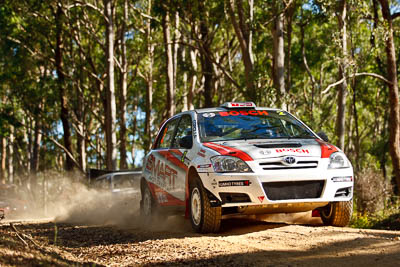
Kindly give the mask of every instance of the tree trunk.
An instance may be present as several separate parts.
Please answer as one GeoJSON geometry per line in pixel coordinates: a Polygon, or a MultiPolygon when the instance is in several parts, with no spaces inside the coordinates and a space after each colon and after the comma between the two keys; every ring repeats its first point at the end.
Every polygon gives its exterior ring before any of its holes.
{"type": "Polygon", "coordinates": [[[387,61],[387,77],[390,82],[389,87],[389,117],[390,115],[389,124],[389,151],[392,159],[393,171],[396,181],[399,194],[400,192],[400,118],[399,97],[398,86],[397,71],[395,47],[393,37],[393,29],[392,18],[390,12],[389,4],[388,0],[379,0],[380,4],[381,4],[383,17],[387,23],[386,51],[387,61]]]}
{"type": "Polygon", "coordinates": [[[120,78],[120,93],[119,95],[120,99],[119,117],[120,131],[119,136],[120,142],[119,147],[120,145],[120,169],[127,169],[127,162],[126,135],[127,131],[126,124],[126,109],[127,87],[127,75],[128,67],[127,60],[126,41],[125,37],[126,29],[126,23],[128,20],[128,1],[126,0],[124,2],[124,18],[122,22],[121,37],[121,60],[122,68],[120,78]]]}
{"type": "Polygon", "coordinates": [[[6,183],[6,161],[7,157],[6,142],[6,138],[2,137],[0,137],[1,155],[1,161],[0,180],[1,183],[4,184],[6,183]]]}
{"type": "Polygon", "coordinates": [[[337,146],[342,149],[344,149],[345,141],[345,133],[346,129],[345,125],[346,119],[346,110],[347,88],[347,82],[346,78],[347,68],[347,58],[348,54],[347,47],[347,25],[346,21],[347,17],[347,4],[346,0],[343,0],[339,3],[338,10],[337,20],[338,19],[339,30],[342,34],[341,38],[342,54],[341,62],[339,66],[339,80],[344,79],[343,83],[339,84],[337,87],[338,92],[337,105],[336,131],[338,139],[337,146]]]}
{"type": "Polygon", "coordinates": [[[286,15],[287,33],[286,35],[287,37],[286,68],[286,92],[289,93],[292,85],[291,68],[291,57],[292,41],[293,23],[292,23],[296,8],[296,1],[293,2],[289,4],[291,5],[287,8],[287,10],[285,14],[286,15]]]}
{"type": "MultiPolygon", "coordinates": [[[[152,109],[153,101],[152,94],[153,96],[153,76],[154,54],[154,44],[152,40],[152,32],[151,21],[149,18],[148,21],[146,31],[147,53],[149,58],[148,69],[146,77],[146,84],[147,82],[146,91],[146,95],[145,116],[146,114],[145,121],[145,130],[144,128],[145,137],[144,148],[145,152],[149,151],[151,144],[152,139],[151,132],[151,125],[153,121],[153,117],[151,113],[152,109]]],[[[152,1],[148,1],[148,9],[147,11],[150,15],[152,7],[152,1]]],[[[134,120],[134,127],[136,127],[136,117],[134,120]]],[[[134,154],[131,156],[134,157],[134,154]]]]}
{"type": "Polygon", "coordinates": [[[8,139],[8,183],[13,184],[14,182],[14,139],[15,141],[14,134],[14,127],[12,126],[10,126],[10,131],[8,139]]]}
{"type": "Polygon", "coordinates": [[[188,90],[186,104],[187,102],[187,110],[191,110],[194,109],[193,100],[196,88],[197,88],[197,81],[198,79],[197,74],[196,74],[198,69],[197,58],[198,51],[192,48],[191,47],[189,52],[191,63],[193,69],[192,74],[190,80],[190,84],[188,90]]]}
{"type": "Polygon", "coordinates": [[[166,107],[167,113],[167,117],[170,117],[175,114],[174,91],[175,93],[174,82],[174,76],[173,55],[171,39],[170,20],[170,15],[168,10],[165,10],[165,13],[163,17],[162,23],[165,49],[166,65],[167,88],[167,103],[166,107]]]}
{"type": "Polygon", "coordinates": [[[248,101],[258,102],[253,72],[254,67],[254,63],[252,49],[252,35],[251,24],[253,20],[254,7],[253,9],[254,1],[252,0],[247,1],[249,5],[248,14],[249,18],[245,19],[245,12],[243,7],[242,0],[237,1],[235,0],[230,0],[228,7],[228,13],[230,18],[237,38],[239,42],[242,55],[242,58],[245,70],[245,77],[247,90],[245,92],[245,96],[248,101]],[[235,10],[237,11],[238,16],[238,20],[236,19],[235,10]]]}
{"type": "MultiPolygon", "coordinates": [[[[62,38],[63,30],[63,19],[64,15],[61,4],[58,2],[57,9],[55,16],[56,28],[56,37],[55,60],[57,79],[61,107],[60,114],[60,118],[62,123],[63,129],[63,134],[64,146],[68,152],[72,154],[71,131],[69,121],[68,96],[67,98],[65,87],[65,77],[63,67],[63,42],[62,38]]],[[[72,171],[74,167],[74,163],[66,151],[66,158],[65,171],[72,171]]]]}
{"type": "Polygon", "coordinates": [[[213,64],[210,58],[212,54],[211,50],[212,36],[210,36],[209,31],[210,27],[208,21],[208,15],[205,9],[204,2],[200,1],[198,4],[198,10],[200,18],[199,24],[199,28],[200,38],[198,38],[201,54],[200,60],[204,81],[203,86],[204,84],[204,102],[203,107],[213,107],[213,90],[214,92],[213,83],[213,64]]]}
{"type": "Polygon", "coordinates": [[[280,108],[285,108],[285,75],[284,77],[285,71],[285,62],[284,39],[284,15],[278,13],[280,12],[279,3],[275,1],[274,6],[275,14],[280,14],[275,17],[272,30],[273,40],[273,78],[274,86],[277,91],[278,104],[280,108]]]}
{"type": "Polygon", "coordinates": [[[114,23],[113,19],[114,11],[111,0],[104,0],[104,14],[107,19],[106,24],[106,37],[107,71],[106,105],[107,107],[105,117],[105,125],[106,145],[107,149],[106,153],[107,155],[106,160],[107,170],[115,170],[116,168],[117,155],[116,142],[116,128],[115,124],[116,120],[116,104],[115,99],[114,76],[114,23]]]}

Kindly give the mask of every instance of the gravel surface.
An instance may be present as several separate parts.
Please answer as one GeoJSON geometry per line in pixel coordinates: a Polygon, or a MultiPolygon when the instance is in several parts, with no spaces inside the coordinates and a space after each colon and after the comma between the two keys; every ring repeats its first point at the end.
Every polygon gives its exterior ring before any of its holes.
{"type": "Polygon", "coordinates": [[[89,225],[57,222],[42,220],[13,222],[14,230],[8,221],[0,222],[0,266],[69,266],[73,265],[120,266],[158,266],[162,265],[195,266],[344,266],[400,266],[400,231],[366,230],[347,228],[326,227],[319,225],[303,225],[267,222],[248,219],[230,219],[223,221],[221,233],[205,235],[196,234],[192,232],[189,221],[181,217],[169,217],[154,225],[142,225],[134,215],[125,224],[111,225],[89,225]]]}

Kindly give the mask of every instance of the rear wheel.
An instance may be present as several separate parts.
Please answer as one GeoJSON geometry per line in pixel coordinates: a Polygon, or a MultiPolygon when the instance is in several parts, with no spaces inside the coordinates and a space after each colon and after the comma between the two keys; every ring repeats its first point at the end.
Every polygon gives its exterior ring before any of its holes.
{"type": "Polygon", "coordinates": [[[190,197],[189,201],[190,207],[190,216],[192,227],[196,232],[202,233],[206,233],[215,232],[219,231],[221,220],[221,207],[211,207],[206,191],[198,178],[190,185],[190,197]]]}
{"type": "Polygon", "coordinates": [[[351,199],[350,201],[338,202],[333,202],[324,207],[320,209],[321,218],[325,225],[336,226],[343,227],[348,225],[352,216],[353,202],[351,199]]]}
{"type": "Polygon", "coordinates": [[[149,187],[146,184],[142,186],[141,191],[142,198],[141,200],[140,207],[141,215],[147,220],[151,220],[151,219],[155,212],[156,204],[150,191],[149,187]]]}

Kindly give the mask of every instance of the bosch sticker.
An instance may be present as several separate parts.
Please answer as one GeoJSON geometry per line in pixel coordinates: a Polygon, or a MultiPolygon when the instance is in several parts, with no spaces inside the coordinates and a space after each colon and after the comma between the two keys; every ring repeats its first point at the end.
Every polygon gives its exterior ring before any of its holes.
{"type": "Polygon", "coordinates": [[[308,154],[310,153],[308,149],[304,149],[296,148],[298,149],[288,148],[279,148],[281,149],[276,149],[276,152],[279,153],[287,153],[287,152],[303,154],[308,154]]]}
{"type": "Polygon", "coordinates": [[[241,186],[248,186],[252,183],[248,180],[240,180],[238,181],[221,181],[218,183],[219,187],[224,187],[241,186]]]}
{"type": "Polygon", "coordinates": [[[253,116],[268,115],[268,113],[267,111],[255,110],[247,110],[249,111],[243,110],[238,111],[232,110],[234,111],[224,112],[219,112],[219,115],[222,116],[232,116],[249,115],[253,116]]]}

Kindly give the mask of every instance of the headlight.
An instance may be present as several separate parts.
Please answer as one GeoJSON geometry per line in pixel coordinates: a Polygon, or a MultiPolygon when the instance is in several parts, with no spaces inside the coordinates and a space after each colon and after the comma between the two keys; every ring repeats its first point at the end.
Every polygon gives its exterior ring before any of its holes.
{"type": "Polygon", "coordinates": [[[333,169],[343,168],[347,168],[350,167],[349,161],[348,161],[343,153],[339,152],[335,152],[330,155],[330,162],[328,166],[328,168],[333,169]]]}
{"type": "Polygon", "coordinates": [[[228,172],[252,172],[252,171],[248,165],[242,160],[236,157],[228,156],[215,156],[210,159],[212,163],[215,172],[221,173],[228,172]]]}

